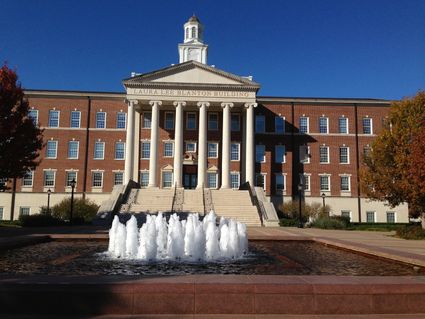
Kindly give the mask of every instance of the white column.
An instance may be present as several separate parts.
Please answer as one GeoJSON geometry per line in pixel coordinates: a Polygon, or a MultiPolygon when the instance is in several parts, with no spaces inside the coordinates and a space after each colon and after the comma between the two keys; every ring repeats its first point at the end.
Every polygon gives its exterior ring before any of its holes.
{"type": "Polygon", "coordinates": [[[172,183],[178,187],[182,187],[182,170],[183,148],[183,108],[187,103],[182,101],[177,101],[173,103],[176,108],[175,117],[175,124],[174,147],[174,175],[173,173],[174,183],[172,183]]]}
{"type": "Polygon", "coordinates": [[[246,113],[246,174],[245,178],[247,182],[249,182],[251,187],[255,187],[255,158],[254,154],[255,150],[254,129],[254,109],[257,105],[257,103],[245,103],[246,113]]]}
{"type": "Polygon", "coordinates": [[[223,109],[223,114],[222,137],[222,152],[221,156],[222,156],[221,178],[222,182],[221,184],[221,188],[230,188],[230,154],[231,132],[231,123],[230,108],[233,107],[233,103],[222,103],[221,105],[223,109]]]}
{"type": "Polygon", "coordinates": [[[150,151],[149,174],[149,182],[148,187],[158,187],[157,180],[158,147],[159,127],[159,107],[163,103],[160,101],[151,101],[148,103],[152,106],[151,125],[150,151]]]}
{"type": "Polygon", "coordinates": [[[210,105],[209,102],[198,102],[197,105],[199,108],[199,124],[198,147],[198,165],[197,184],[197,188],[202,188],[205,184],[205,177],[207,166],[207,109],[210,105]]]}
{"type": "Polygon", "coordinates": [[[133,176],[134,164],[134,137],[135,109],[134,105],[138,104],[138,100],[128,100],[127,121],[126,139],[125,160],[124,184],[127,184],[133,176]]]}

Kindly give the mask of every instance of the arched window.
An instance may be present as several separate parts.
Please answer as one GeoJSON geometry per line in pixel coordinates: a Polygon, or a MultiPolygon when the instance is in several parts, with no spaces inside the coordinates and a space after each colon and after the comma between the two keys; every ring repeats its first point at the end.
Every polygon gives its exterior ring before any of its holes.
{"type": "Polygon", "coordinates": [[[194,27],[192,27],[191,34],[192,32],[191,36],[192,38],[196,38],[196,28],[194,27]]]}
{"type": "Polygon", "coordinates": [[[185,31],[186,31],[185,34],[185,39],[188,39],[189,37],[189,28],[186,28],[185,31]]]}

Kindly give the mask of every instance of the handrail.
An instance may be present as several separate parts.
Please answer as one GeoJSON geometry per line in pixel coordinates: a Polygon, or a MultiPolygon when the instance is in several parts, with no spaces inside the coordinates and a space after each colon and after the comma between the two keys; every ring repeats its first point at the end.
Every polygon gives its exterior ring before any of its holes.
{"type": "Polygon", "coordinates": [[[248,190],[252,204],[255,206],[256,206],[257,210],[260,220],[262,226],[264,226],[264,222],[263,217],[265,215],[265,211],[263,206],[261,202],[261,205],[260,202],[257,197],[255,190],[251,187],[249,182],[246,182],[243,187],[241,185],[240,189],[246,189],[248,190]]]}
{"type": "Polygon", "coordinates": [[[176,195],[177,187],[177,183],[175,183],[174,188],[173,200],[172,201],[171,213],[174,213],[175,207],[176,195]]]}

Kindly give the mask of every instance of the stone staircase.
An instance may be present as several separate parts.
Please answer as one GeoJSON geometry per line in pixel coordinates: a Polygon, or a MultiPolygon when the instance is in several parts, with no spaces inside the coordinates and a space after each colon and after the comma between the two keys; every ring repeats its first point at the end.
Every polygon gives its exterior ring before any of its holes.
{"type": "Polygon", "coordinates": [[[185,191],[184,189],[184,198],[182,207],[182,211],[187,212],[197,212],[201,214],[204,214],[204,206],[203,193],[202,189],[196,189],[190,190],[186,189],[185,191]]]}
{"type": "Polygon", "coordinates": [[[134,213],[141,212],[145,212],[170,211],[172,210],[174,194],[174,189],[147,188],[148,189],[139,189],[135,202],[130,204],[129,211],[134,213]]]}

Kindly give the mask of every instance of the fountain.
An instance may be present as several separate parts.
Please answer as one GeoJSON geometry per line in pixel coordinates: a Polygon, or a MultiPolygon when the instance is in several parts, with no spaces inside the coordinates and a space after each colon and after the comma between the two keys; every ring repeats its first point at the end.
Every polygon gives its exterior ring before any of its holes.
{"type": "Polygon", "coordinates": [[[177,214],[171,215],[168,222],[161,211],[156,215],[147,215],[146,221],[138,231],[136,218],[132,215],[125,225],[120,222],[118,216],[115,216],[109,232],[109,240],[108,253],[112,258],[133,259],[150,262],[166,260],[174,260],[195,262],[200,261],[230,260],[240,258],[248,253],[248,240],[245,225],[232,219],[221,217],[217,227],[216,222],[217,218],[214,211],[210,211],[201,222],[198,213],[189,214],[186,220],[181,220],[177,214]]]}

